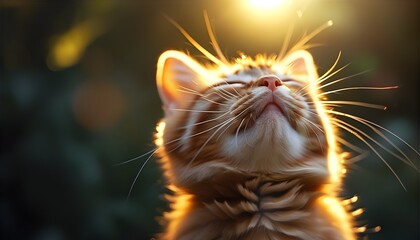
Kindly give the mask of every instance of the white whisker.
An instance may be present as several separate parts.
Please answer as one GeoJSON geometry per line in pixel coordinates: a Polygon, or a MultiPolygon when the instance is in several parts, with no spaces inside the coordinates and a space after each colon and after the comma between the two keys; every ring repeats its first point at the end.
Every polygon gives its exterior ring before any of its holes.
{"type": "Polygon", "coordinates": [[[381,129],[386,131],[391,134],[395,137],[402,141],[405,145],[412,149],[415,153],[419,155],[418,152],[407,143],[390,131],[383,127],[379,125],[365,119],[348,114],[336,111],[330,110],[328,110],[330,113],[350,118],[370,128],[371,129],[383,139],[387,142],[399,153],[403,156],[403,157],[393,152],[387,148],[386,148],[373,139],[370,139],[373,141],[386,151],[392,155],[406,164],[412,167],[418,171],[418,169],[415,165],[405,153],[390,140],[382,133],[377,129],[375,127],[381,128],[381,129]]]}
{"type": "Polygon", "coordinates": [[[155,148],[141,155],[130,159],[119,163],[113,164],[113,166],[119,166],[135,161],[144,157],[145,156],[149,155],[149,154],[153,155],[158,149],[159,148],[155,148]]]}
{"type": "MultiPolygon", "coordinates": [[[[347,80],[354,77],[365,74],[366,73],[371,71],[372,70],[367,70],[345,77],[341,78],[325,84],[323,85],[319,85],[317,88],[317,90],[321,89],[326,87],[337,83],[342,81],[347,80]]],[[[323,82],[324,81],[329,78],[329,77],[318,82],[318,84],[323,82]]],[[[347,65],[337,70],[340,71],[345,67],[349,65],[347,65]]],[[[333,73],[334,75],[337,71],[333,73]]]]}
{"type": "Polygon", "coordinates": [[[186,129],[190,127],[201,125],[207,123],[212,122],[221,118],[227,115],[228,113],[229,115],[229,112],[225,112],[224,114],[218,116],[218,117],[206,120],[199,122],[194,123],[189,125],[187,125],[177,128],[178,129],[186,129]]]}
{"type": "Polygon", "coordinates": [[[188,112],[203,113],[226,113],[226,111],[222,111],[208,110],[201,110],[187,109],[171,108],[171,110],[173,110],[183,112],[188,112]]]}
{"type": "Polygon", "coordinates": [[[386,110],[387,107],[386,106],[374,104],[361,102],[353,101],[324,101],[320,100],[319,102],[320,102],[324,105],[332,106],[347,105],[359,106],[371,108],[382,110],[386,110]],[[332,104],[334,105],[329,105],[332,104]]]}
{"type": "Polygon", "coordinates": [[[355,127],[345,122],[338,119],[334,119],[334,121],[331,121],[331,123],[347,131],[356,137],[367,145],[382,161],[390,170],[397,179],[402,187],[403,187],[406,192],[406,188],[399,177],[396,173],[395,171],[390,165],[370,143],[359,134],[357,132],[361,133],[370,139],[374,141],[372,138],[367,135],[366,135],[361,131],[355,127]]]}
{"type": "Polygon", "coordinates": [[[239,131],[242,125],[245,120],[245,119],[244,117],[237,128],[235,135],[235,142],[237,147],[239,147],[238,142],[238,137],[239,131]]]}
{"type": "Polygon", "coordinates": [[[150,159],[159,148],[156,148],[145,161],[144,161],[136,175],[131,185],[128,193],[126,199],[127,202],[129,198],[137,181],[140,174],[150,159]]]}
{"type": "Polygon", "coordinates": [[[338,89],[321,93],[320,94],[319,93],[317,97],[328,95],[334,93],[345,91],[354,90],[387,90],[394,89],[398,88],[398,86],[382,87],[368,87],[360,86],[358,87],[351,87],[338,89]]]}

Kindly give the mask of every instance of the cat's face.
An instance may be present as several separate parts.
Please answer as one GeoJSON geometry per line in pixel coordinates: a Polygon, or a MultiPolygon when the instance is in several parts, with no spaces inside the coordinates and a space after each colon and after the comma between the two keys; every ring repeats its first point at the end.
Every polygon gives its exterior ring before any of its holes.
{"type": "Polygon", "coordinates": [[[164,104],[165,114],[164,122],[165,126],[161,142],[170,161],[170,171],[175,171],[175,175],[183,175],[187,178],[202,179],[209,177],[223,169],[230,171],[277,173],[287,173],[307,169],[320,174],[328,174],[326,158],[328,147],[325,129],[325,115],[316,100],[317,85],[316,84],[317,76],[312,58],[307,51],[298,51],[281,60],[273,58],[259,57],[255,60],[247,58],[239,59],[230,65],[214,68],[205,68],[181,52],[168,51],[159,58],[157,80],[159,92],[164,104]]]}

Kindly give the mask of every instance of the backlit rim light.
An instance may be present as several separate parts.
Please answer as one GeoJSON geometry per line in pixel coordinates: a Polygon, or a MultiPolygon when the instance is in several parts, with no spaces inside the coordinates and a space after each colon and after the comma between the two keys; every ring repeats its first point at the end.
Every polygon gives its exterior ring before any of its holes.
{"type": "Polygon", "coordinates": [[[278,7],[283,3],[286,1],[284,0],[248,0],[250,5],[253,7],[261,9],[269,9],[273,8],[278,7]]]}

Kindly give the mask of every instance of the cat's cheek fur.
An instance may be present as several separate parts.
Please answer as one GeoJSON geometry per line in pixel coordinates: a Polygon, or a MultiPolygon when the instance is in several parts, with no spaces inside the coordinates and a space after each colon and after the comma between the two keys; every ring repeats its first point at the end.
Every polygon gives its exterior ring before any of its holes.
{"type": "Polygon", "coordinates": [[[280,113],[267,113],[259,118],[257,123],[250,129],[244,132],[225,138],[222,145],[224,154],[232,161],[233,165],[242,170],[249,171],[259,171],[268,172],[277,170],[282,171],[293,165],[293,162],[301,158],[305,152],[305,146],[307,142],[306,138],[295,131],[283,116],[274,117],[269,115],[280,115],[280,113]]]}

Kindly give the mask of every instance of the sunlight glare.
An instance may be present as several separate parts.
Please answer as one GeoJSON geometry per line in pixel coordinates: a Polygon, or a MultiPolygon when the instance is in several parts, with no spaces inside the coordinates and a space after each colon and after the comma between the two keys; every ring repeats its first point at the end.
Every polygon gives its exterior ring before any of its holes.
{"type": "Polygon", "coordinates": [[[253,7],[255,7],[261,9],[271,9],[277,7],[278,7],[286,1],[284,0],[249,0],[250,5],[253,7]]]}

